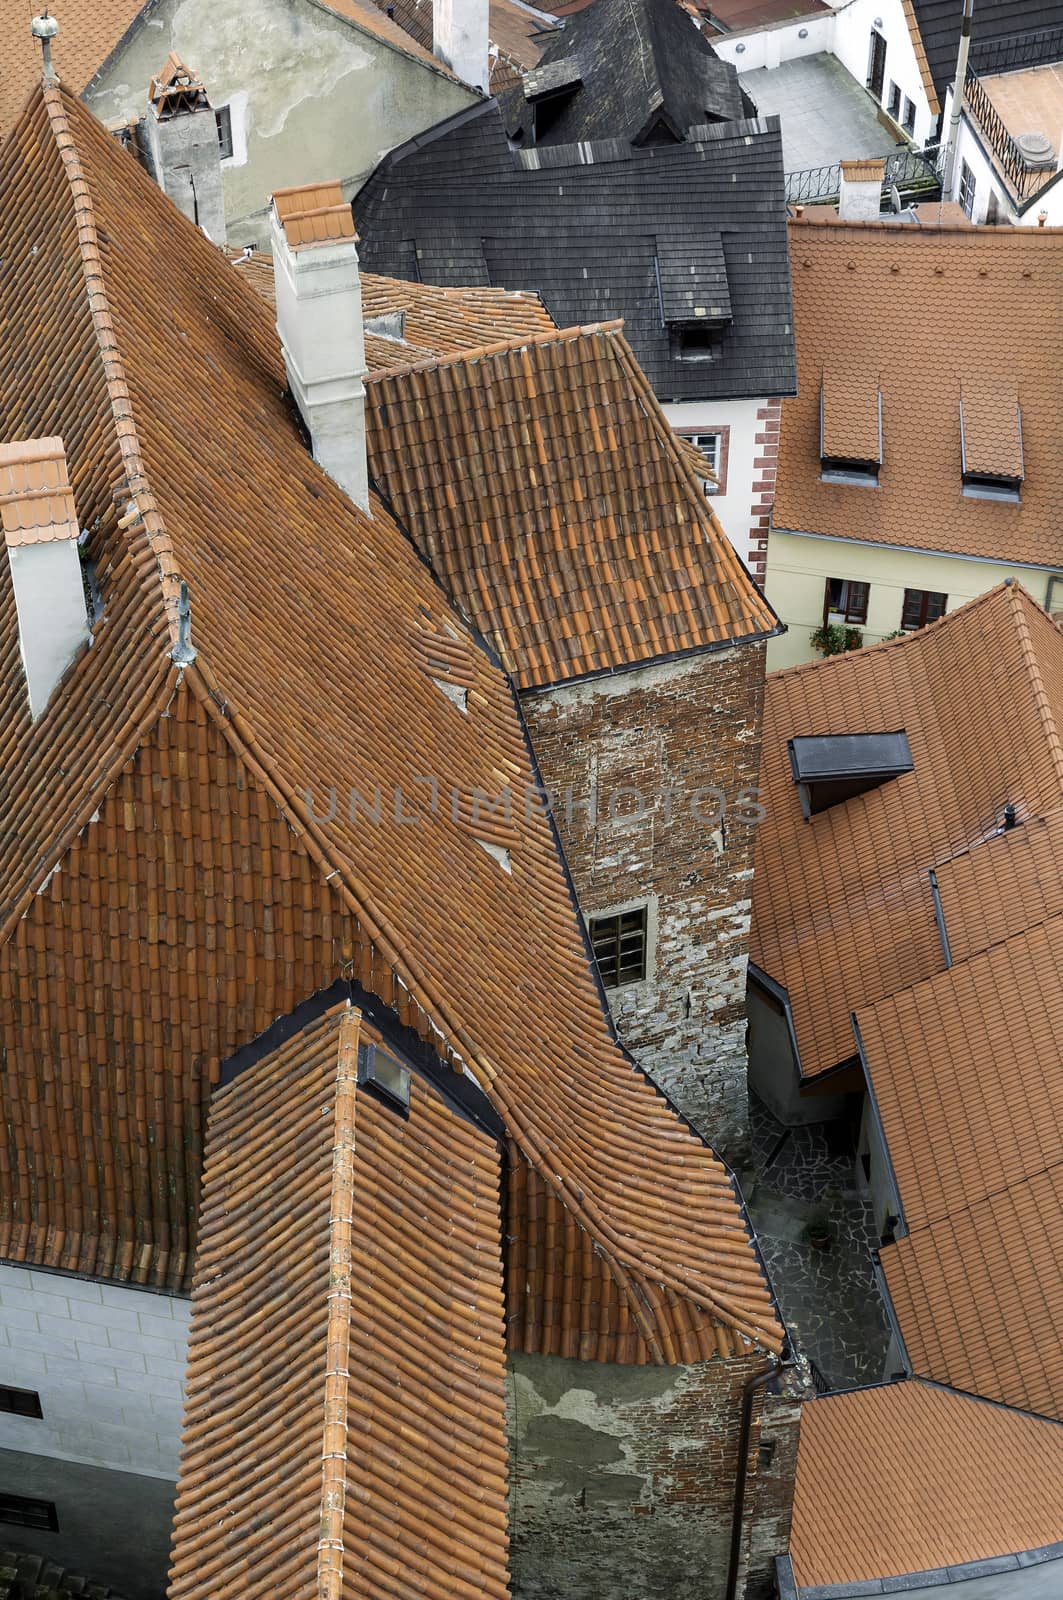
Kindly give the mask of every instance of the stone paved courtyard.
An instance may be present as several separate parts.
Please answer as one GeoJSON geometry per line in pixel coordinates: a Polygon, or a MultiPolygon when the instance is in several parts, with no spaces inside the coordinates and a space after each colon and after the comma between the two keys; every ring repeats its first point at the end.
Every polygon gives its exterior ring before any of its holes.
{"type": "Polygon", "coordinates": [[[856,1127],[853,1123],[837,1122],[787,1129],[751,1094],[751,1164],[740,1174],[744,1194],[784,1316],[795,1338],[833,1389],[881,1379],[889,1340],[888,1323],[875,1282],[871,1254],[878,1242],[871,1218],[871,1208],[857,1187],[855,1172],[856,1127]],[[810,1220],[824,1218],[829,1222],[830,1240],[826,1250],[812,1246],[805,1233],[810,1220]]]}

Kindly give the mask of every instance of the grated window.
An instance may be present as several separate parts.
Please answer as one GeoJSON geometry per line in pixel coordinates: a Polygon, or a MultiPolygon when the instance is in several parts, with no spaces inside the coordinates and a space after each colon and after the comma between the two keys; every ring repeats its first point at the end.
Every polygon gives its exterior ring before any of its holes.
{"type": "Polygon", "coordinates": [[[590,918],[590,934],[592,946],[603,984],[608,989],[646,980],[647,972],[647,907],[643,905],[630,911],[590,918]]]}

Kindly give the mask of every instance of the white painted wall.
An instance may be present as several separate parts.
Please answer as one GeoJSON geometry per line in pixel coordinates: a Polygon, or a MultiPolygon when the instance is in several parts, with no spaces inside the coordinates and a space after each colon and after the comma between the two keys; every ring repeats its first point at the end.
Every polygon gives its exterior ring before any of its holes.
{"type": "Polygon", "coordinates": [[[44,1416],[39,1419],[0,1414],[0,1448],[172,1480],[177,1478],[190,1300],[123,1286],[86,1281],[70,1275],[0,1264],[0,1383],[38,1392],[44,1416]]]}
{"type": "Polygon", "coordinates": [[[733,63],[742,74],[760,67],[772,68],[788,60],[823,52],[834,53],[862,88],[866,85],[871,30],[878,20],[887,45],[884,94],[888,99],[888,83],[892,79],[917,108],[912,138],[921,146],[934,136],[937,119],[929,106],[901,0],[851,0],[830,13],[817,13],[764,28],[747,30],[712,39],[713,48],[722,59],[733,63]]]}
{"type": "Polygon", "coordinates": [[[763,397],[742,400],[677,402],[662,405],[666,418],[677,432],[689,434],[729,429],[729,438],[726,493],[711,495],[712,506],[729,540],[743,561],[748,564],[750,559],[750,532],[754,519],[753,502],[754,460],[763,448],[754,441],[760,426],[756,412],[768,403],[763,397]]]}
{"type": "MultiPolygon", "coordinates": [[[[1063,179],[1046,185],[1044,192],[1020,215],[1013,199],[994,166],[989,145],[976,122],[964,111],[960,124],[952,189],[949,198],[959,202],[963,161],[970,168],[975,180],[975,196],[971,219],[976,224],[986,223],[991,196],[996,195],[998,212],[997,220],[1028,226],[1039,226],[1039,212],[1047,212],[1046,226],[1063,226],[1063,179]]],[[[952,91],[950,87],[946,100],[946,114],[944,126],[947,132],[952,105],[952,91]]],[[[1060,163],[1063,167],[1063,136],[1060,140],[1060,163]]]]}

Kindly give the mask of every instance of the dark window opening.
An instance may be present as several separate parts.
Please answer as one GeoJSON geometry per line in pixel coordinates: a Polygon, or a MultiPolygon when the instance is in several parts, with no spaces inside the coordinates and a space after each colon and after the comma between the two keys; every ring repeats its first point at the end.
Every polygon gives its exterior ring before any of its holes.
{"type": "Polygon", "coordinates": [[[902,631],[915,631],[936,620],[945,614],[948,597],[945,593],[905,588],[901,622],[902,631]]]}
{"type": "Polygon", "coordinates": [[[825,587],[824,614],[824,627],[839,619],[850,625],[865,625],[867,620],[870,583],[828,578],[825,587]]]}
{"type": "Polygon", "coordinates": [[[25,1417],[42,1418],[43,1414],[38,1392],[4,1386],[0,1386],[0,1412],[25,1417]]]}
{"type": "Polygon", "coordinates": [[[217,109],[215,113],[221,160],[231,159],[234,154],[231,113],[229,106],[224,106],[217,109]]]}
{"type": "Polygon", "coordinates": [[[963,472],[963,494],[968,497],[997,499],[1016,502],[1020,500],[1021,479],[999,475],[963,472]]]}
{"type": "Polygon", "coordinates": [[[604,987],[610,989],[645,980],[647,973],[647,908],[643,906],[629,911],[590,919],[590,939],[604,987]]]}
{"type": "Polygon", "coordinates": [[[870,1150],[869,1149],[861,1153],[860,1159],[864,1176],[865,1182],[870,1183],[872,1166],[870,1150]]]}
{"type": "Polygon", "coordinates": [[[714,360],[719,341],[719,335],[712,327],[703,325],[684,325],[673,327],[673,347],[678,359],[686,361],[709,361],[714,360]]]}
{"type": "Polygon", "coordinates": [[[916,113],[916,108],[914,102],[906,97],[904,103],[903,128],[910,134],[914,132],[916,113]]]}
{"type": "Polygon", "coordinates": [[[54,1503],[8,1494],[0,1494],[0,1523],[29,1528],[41,1531],[59,1531],[59,1524],[54,1503]]]}
{"type": "Polygon", "coordinates": [[[358,1045],[358,1083],[378,1099],[405,1116],[409,1115],[410,1095],[410,1071],[401,1062],[384,1050],[372,1043],[358,1045]]]}
{"type": "Polygon", "coordinates": [[[776,1451],[776,1440],[765,1440],[760,1443],[758,1449],[758,1470],[767,1470],[771,1467],[776,1451]]]}
{"type": "Polygon", "coordinates": [[[908,740],[904,730],[894,732],[845,734],[799,735],[788,740],[788,749],[793,777],[806,821],[820,812],[868,792],[895,778],[911,772],[914,765],[908,740]]]}
{"type": "Polygon", "coordinates": [[[875,98],[881,102],[885,78],[886,38],[875,29],[871,29],[868,72],[866,86],[875,98]]]}
{"type": "Polygon", "coordinates": [[[972,170],[966,161],[961,161],[961,167],[959,191],[959,201],[964,212],[969,219],[973,217],[976,188],[976,180],[972,170]]]}
{"type": "Polygon", "coordinates": [[[901,92],[899,86],[891,80],[889,85],[888,114],[896,120],[900,121],[901,99],[901,92]]]}
{"type": "Polygon", "coordinates": [[[824,456],[821,461],[821,480],[827,482],[860,484],[877,486],[879,475],[879,463],[875,461],[824,456]]]}

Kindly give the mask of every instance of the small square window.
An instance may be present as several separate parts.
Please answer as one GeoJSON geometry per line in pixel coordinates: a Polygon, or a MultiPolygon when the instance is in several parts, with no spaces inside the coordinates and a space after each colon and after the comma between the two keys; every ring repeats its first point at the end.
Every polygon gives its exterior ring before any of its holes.
{"type": "Polygon", "coordinates": [[[232,159],[234,153],[231,111],[229,106],[222,106],[215,111],[218,140],[222,160],[232,159]]]}
{"type": "Polygon", "coordinates": [[[628,911],[591,918],[589,923],[591,943],[604,987],[610,989],[644,981],[647,975],[647,938],[648,922],[646,905],[628,911]]]}
{"type": "Polygon", "coordinates": [[[865,625],[867,620],[870,583],[829,578],[825,587],[824,625],[840,620],[849,625],[865,625]]]}
{"type": "Polygon", "coordinates": [[[386,1051],[371,1043],[359,1044],[358,1055],[358,1082],[369,1092],[386,1104],[408,1116],[410,1103],[410,1073],[408,1068],[386,1051]]]}
{"type": "Polygon", "coordinates": [[[714,360],[718,343],[718,336],[713,328],[709,326],[691,324],[680,326],[674,330],[674,348],[678,359],[685,361],[709,361],[714,360]]]}
{"type": "Polygon", "coordinates": [[[916,114],[916,108],[914,102],[905,96],[904,103],[903,127],[909,133],[914,133],[916,114]]]}
{"type": "Polygon", "coordinates": [[[4,1386],[0,1386],[0,1413],[9,1414],[33,1418],[42,1418],[43,1414],[38,1392],[4,1386]]]}
{"type": "Polygon", "coordinates": [[[944,615],[947,607],[948,596],[944,593],[905,588],[901,622],[902,631],[915,631],[944,615]]]}
{"type": "Polygon", "coordinates": [[[15,1495],[0,1493],[0,1523],[43,1531],[59,1531],[59,1524],[54,1503],[42,1500],[31,1499],[15,1495]]]}
{"type": "Polygon", "coordinates": [[[888,114],[896,120],[900,121],[901,99],[901,92],[899,86],[891,80],[889,84],[888,108],[888,114]]]}

